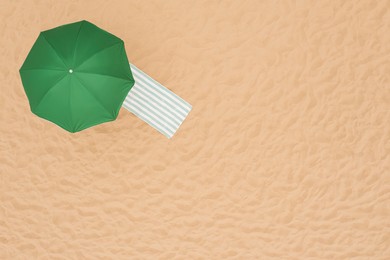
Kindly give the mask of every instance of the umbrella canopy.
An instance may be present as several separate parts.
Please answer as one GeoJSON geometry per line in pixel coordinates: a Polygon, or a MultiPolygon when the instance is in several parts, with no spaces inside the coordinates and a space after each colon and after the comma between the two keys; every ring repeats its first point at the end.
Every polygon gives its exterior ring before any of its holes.
{"type": "Polygon", "coordinates": [[[77,132],[92,126],[102,123],[115,120],[123,102],[134,83],[124,46],[124,42],[119,38],[86,21],[82,21],[61,26],[41,32],[21,68],[20,73],[25,92],[29,100],[31,111],[38,116],[48,120],[71,132],[77,132]]]}

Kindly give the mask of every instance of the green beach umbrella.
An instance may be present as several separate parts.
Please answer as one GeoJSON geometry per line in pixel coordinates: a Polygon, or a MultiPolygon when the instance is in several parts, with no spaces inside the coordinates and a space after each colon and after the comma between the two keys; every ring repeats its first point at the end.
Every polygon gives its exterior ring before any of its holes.
{"type": "Polygon", "coordinates": [[[50,121],[70,132],[77,132],[95,125],[116,119],[123,102],[134,83],[123,41],[115,36],[86,21],[82,21],[57,27],[53,29],[41,32],[20,70],[23,86],[29,101],[31,111],[38,116],[50,121]]]}

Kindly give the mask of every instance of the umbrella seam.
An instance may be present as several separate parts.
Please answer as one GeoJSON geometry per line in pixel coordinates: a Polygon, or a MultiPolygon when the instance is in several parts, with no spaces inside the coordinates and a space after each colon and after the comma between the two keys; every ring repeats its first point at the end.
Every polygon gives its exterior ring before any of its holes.
{"type": "Polygon", "coordinates": [[[26,71],[39,70],[43,70],[58,71],[64,71],[64,69],[60,69],[44,68],[30,68],[28,69],[20,69],[20,71],[26,71]]]}
{"type": "Polygon", "coordinates": [[[70,118],[70,126],[73,132],[74,130],[75,132],[75,126],[73,122],[72,110],[71,101],[72,97],[71,99],[72,91],[72,77],[70,77],[69,92],[69,102],[68,100],[69,105],[69,109],[70,113],[69,112],[70,118]]]}
{"type": "Polygon", "coordinates": [[[128,67],[128,70],[129,71],[124,71],[126,75],[128,72],[130,77],[131,76],[133,79],[133,76],[129,61],[128,62],[127,54],[125,48],[125,43],[123,43],[121,50],[122,48],[122,60],[123,58],[126,65],[126,68],[125,69],[127,70],[128,67]],[[128,66],[127,65],[128,63],[128,66]]]}
{"type": "Polygon", "coordinates": [[[62,81],[67,75],[66,73],[65,75],[58,80],[53,86],[49,88],[39,101],[37,105],[36,105],[34,110],[36,110],[42,102],[49,92],[57,86],[58,86],[58,83],[62,81]]]}
{"type": "Polygon", "coordinates": [[[57,51],[47,39],[43,33],[41,33],[41,34],[45,40],[49,45],[55,53],[60,59],[63,63],[66,68],[68,67],[66,63],[63,58],[59,55],[57,51]]]}
{"type": "Polygon", "coordinates": [[[96,55],[104,50],[105,50],[114,46],[120,43],[122,43],[122,41],[118,41],[120,42],[116,42],[113,44],[103,48],[104,49],[101,49],[93,54],[89,57],[85,59],[82,63],[77,66],[77,68],[79,67],[89,60],[96,55]]]}
{"type": "Polygon", "coordinates": [[[80,32],[84,23],[85,22],[81,22],[81,24],[76,37],[74,49],[72,61],[74,67],[75,59],[76,47],[77,47],[79,35],[80,35],[80,32]]]}
{"type": "Polygon", "coordinates": [[[123,78],[111,75],[99,73],[87,72],[81,71],[77,71],[77,73],[83,73],[88,74],[99,75],[111,77],[127,81],[132,81],[131,79],[127,78],[123,78]]]}
{"type": "Polygon", "coordinates": [[[80,78],[81,77],[79,77],[75,75],[75,78],[76,76],[78,81],[83,87],[83,88],[87,90],[90,94],[97,102],[100,106],[104,108],[105,111],[106,109],[106,113],[107,111],[109,115],[113,115],[109,111],[93,93],[93,92],[88,89],[84,84],[80,78]]]}

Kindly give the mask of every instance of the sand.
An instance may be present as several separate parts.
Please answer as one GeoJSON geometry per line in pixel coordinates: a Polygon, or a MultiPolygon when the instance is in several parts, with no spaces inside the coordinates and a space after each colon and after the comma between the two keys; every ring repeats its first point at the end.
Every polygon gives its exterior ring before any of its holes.
{"type": "Polygon", "coordinates": [[[214,1],[150,1],[21,1],[1,0],[0,10],[0,259],[347,259],[390,259],[390,1],[214,1]],[[130,61],[193,105],[192,111],[173,139],[169,140],[123,108],[117,120],[73,135],[31,113],[17,72],[40,31],[84,19],[88,20],[122,38],[130,61]]]}

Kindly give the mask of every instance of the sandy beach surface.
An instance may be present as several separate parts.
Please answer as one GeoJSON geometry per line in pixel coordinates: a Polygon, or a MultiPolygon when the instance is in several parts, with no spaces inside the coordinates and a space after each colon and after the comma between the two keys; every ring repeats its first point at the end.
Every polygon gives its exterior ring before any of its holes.
{"type": "Polygon", "coordinates": [[[319,259],[390,260],[390,2],[369,0],[299,1],[222,1],[210,0],[86,1],[0,0],[0,259],[319,259]],[[122,38],[130,61],[193,105],[193,109],[173,139],[169,140],[123,108],[117,120],[73,134],[32,114],[22,86],[18,71],[40,31],[80,20],[87,20],[122,38]]]}

